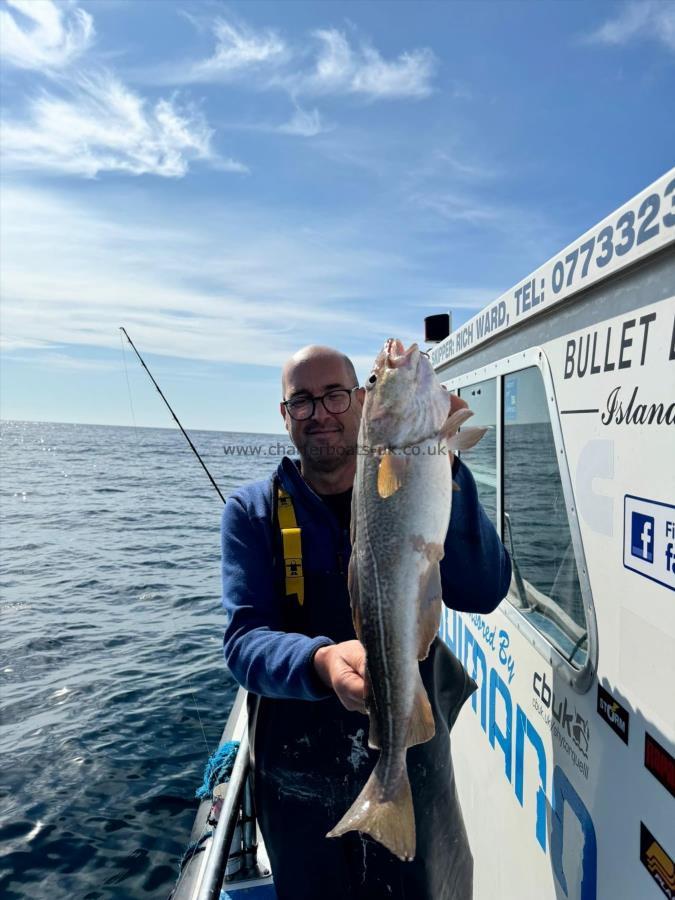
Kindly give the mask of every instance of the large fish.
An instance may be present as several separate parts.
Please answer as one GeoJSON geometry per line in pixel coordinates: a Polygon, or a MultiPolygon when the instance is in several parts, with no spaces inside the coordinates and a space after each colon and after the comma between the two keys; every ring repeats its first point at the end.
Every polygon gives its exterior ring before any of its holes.
{"type": "Polygon", "coordinates": [[[486,429],[458,429],[472,413],[464,408],[450,415],[451,397],[438,380],[428,357],[414,344],[406,351],[399,340],[389,339],[377,357],[368,383],[359,435],[359,450],[353,494],[351,527],[352,553],[349,570],[349,586],[355,630],[366,651],[366,705],[370,719],[369,746],[382,750],[376,766],[357,799],[328,836],[334,837],[354,829],[369,834],[404,861],[414,858],[416,841],[413,805],[406,764],[406,748],[430,740],[436,733],[432,711],[420,674],[418,662],[426,657],[441,620],[440,561],[449,524],[453,489],[448,450],[465,449],[477,442],[486,429]]]}

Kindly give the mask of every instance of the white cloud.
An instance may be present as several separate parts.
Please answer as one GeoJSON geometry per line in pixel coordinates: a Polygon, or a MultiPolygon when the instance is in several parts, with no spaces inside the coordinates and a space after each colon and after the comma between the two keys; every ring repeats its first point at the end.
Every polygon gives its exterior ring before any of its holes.
{"type": "Polygon", "coordinates": [[[510,210],[505,207],[501,207],[481,202],[471,197],[445,192],[413,194],[410,199],[413,203],[421,208],[432,211],[447,221],[456,222],[462,222],[477,226],[482,225],[493,225],[501,223],[509,218],[510,210]]]}
{"type": "Polygon", "coordinates": [[[436,59],[432,51],[426,48],[403,52],[396,60],[386,61],[375,48],[367,44],[354,49],[343,33],[335,29],[316,31],[315,36],[321,44],[314,71],[306,76],[300,75],[298,89],[310,92],[360,94],[373,99],[404,98],[423,98],[431,93],[431,80],[436,67],[436,59]]]}
{"type": "Polygon", "coordinates": [[[494,255],[503,257],[508,255],[511,261],[521,259],[524,265],[531,265],[532,261],[543,262],[564,243],[565,235],[551,218],[539,210],[513,203],[492,192],[488,196],[484,190],[472,189],[470,185],[463,189],[445,190],[422,186],[407,193],[406,200],[412,209],[428,213],[421,219],[415,216],[416,226],[428,235],[442,235],[447,242],[452,234],[455,255],[463,245],[469,254],[475,249],[476,234],[480,236],[483,245],[494,248],[494,255]]]}
{"type": "Polygon", "coordinates": [[[360,95],[371,99],[420,98],[428,96],[432,90],[431,82],[437,66],[437,59],[429,48],[422,48],[402,52],[396,59],[386,60],[375,47],[366,42],[354,46],[344,33],[336,29],[324,29],[313,32],[314,44],[302,49],[292,48],[274,30],[254,31],[251,27],[218,18],[212,26],[216,39],[216,47],[212,55],[206,59],[163,68],[151,80],[171,84],[246,79],[246,86],[259,90],[284,89],[294,97],[305,95],[360,95]]]}
{"type": "MultiPolygon", "coordinates": [[[[2,129],[5,164],[12,168],[41,170],[90,177],[106,171],[126,172],[133,175],[152,174],[167,177],[181,177],[187,172],[191,159],[212,159],[211,131],[199,110],[179,104],[176,98],[159,100],[152,104],[133,92],[111,74],[78,75],[68,84],[66,96],[58,97],[46,91],[29,103],[27,119],[4,119],[2,129]]],[[[246,168],[234,161],[220,160],[220,166],[244,172],[246,168]]]]}
{"type": "MultiPolygon", "coordinates": [[[[33,365],[38,361],[42,365],[51,369],[61,369],[79,371],[90,371],[105,372],[118,371],[119,367],[115,363],[97,359],[72,356],[62,353],[53,352],[49,349],[44,349],[37,355],[25,355],[20,352],[12,354],[11,359],[13,363],[27,363],[33,365]]],[[[6,351],[10,350],[12,346],[0,338],[0,346],[6,351]]],[[[35,346],[31,348],[29,344],[21,344],[20,349],[24,351],[30,349],[39,349],[35,346]]],[[[50,349],[52,345],[47,345],[50,349]]]]}
{"type": "Polygon", "coordinates": [[[6,0],[7,5],[19,14],[19,18],[7,10],[0,10],[0,32],[2,36],[2,51],[4,60],[11,65],[28,69],[60,69],[69,65],[89,47],[94,35],[93,19],[89,13],[70,2],[60,6],[50,0],[6,0]]]}
{"type": "Polygon", "coordinates": [[[271,30],[258,33],[243,25],[236,26],[222,19],[217,19],[214,25],[214,33],[218,42],[213,56],[202,63],[200,67],[205,74],[215,74],[219,72],[227,72],[274,61],[275,63],[284,57],[286,47],[283,41],[271,30]]]}
{"type": "Polygon", "coordinates": [[[635,39],[649,39],[663,44],[669,49],[675,51],[675,4],[670,0],[640,0],[640,2],[631,2],[624,5],[618,15],[614,19],[610,19],[588,37],[588,42],[614,45],[623,45],[635,39]]]}
{"type": "Polygon", "coordinates": [[[277,366],[301,344],[319,341],[354,347],[355,339],[374,349],[391,332],[408,338],[411,330],[402,326],[400,297],[415,299],[423,295],[424,286],[398,256],[369,248],[361,235],[322,220],[321,230],[285,223],[283,230],[265,221],[267,213],[244,208],[224,210],[218,203],[208,214],[200,204],[198,222],[181,200],[180,225],[173,225],[170,211],[152,212],[133,189],[105,211],[96,211],[56,192],[7,184],[2,193],[2,264],[3,335],[10,348],[37,347],[61,353],[67,345],[119,348],[119,325],[127,325],[131,334],[148,352],[185,358],[277,366]],[[371,298],[371,304],[364,309],[364,298],[371,298]]]}
{"type": "Polygon", "coordinates": [[[495,170],[486,165],[475,162],[475,150],[472,155],[472,162],[467,162],[456,155],[445,151],[437,151],[435,155],[439,168],[445,167],[459,176],[468,179],[476,180],[489,179],[496,176],[495,170]]]}
{"type": "MultiPolygon", "coordinates": [[[[288,59],[288,50],[283,40],[272,29],[257,31],[242,22],[234,23],[217,17],[209,29],[215,37],[216,43],[213,53],[205,59],[161,65],[150,74],[150,81],[166,84],[204,83],[235,80],[243,76],[251,78],[252,74],[279,67],[288,59]]],[[[192,23],[197,25],[201,28],[201,23],[192,23]]]]}
{"type": "Polygon", "coordinates": [[[283,133],[305,137],[313,137],[327,130],[322,124],[321,117],[319,111],[315,108],[311,110],[305,110],[297,105],[295,112],[291,119],[276,130],[283,133]]]}

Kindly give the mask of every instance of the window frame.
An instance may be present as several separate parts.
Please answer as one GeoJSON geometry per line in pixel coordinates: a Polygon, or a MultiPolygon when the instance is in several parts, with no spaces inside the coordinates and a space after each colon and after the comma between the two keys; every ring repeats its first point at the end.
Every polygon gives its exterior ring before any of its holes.
{"type": "Polygon", "coordinates": [[[597,670],[598,652],[598,634],[593,598],[564,442],[550,365],[543,348],[537,346],[512,355],[454,378],[446,378],[440,373],[442,383],[451,391],[465,389],[476,383],[495,379],[496,462],[496,476],[497,492],[496,505],[499,536],[504,540],[504,378],[534,366],[539,369],[544,387],[563,494],[584,609],[588,636],[588,651],[584,665],[578,668],[569,663],[546,635],[537,628],[505,597],[499,607],[504,614],[562,678],[579,694],[587,693],[593,684],[597,670]]]}

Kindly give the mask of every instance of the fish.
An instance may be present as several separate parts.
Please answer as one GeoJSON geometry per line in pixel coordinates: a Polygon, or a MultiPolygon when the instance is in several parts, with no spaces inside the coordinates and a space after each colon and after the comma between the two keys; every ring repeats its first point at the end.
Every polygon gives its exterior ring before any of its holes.
{"type": "Polygon", "coordinates": [[[367,383],[359,432],[357,461],[352,500],[351,533],[352,551],[347,575],[355,633],[366,649],[365,702],[369,718],[369,747],[380,750],[379,760],[358,797],[327,837],[336,837],[355,830],[368,834],[405,862],[414,859],[416,848],[414,810],[406,760],[407,748],[431,740],[436,732],[432,710],[419,670],[419,661],[425,659],[441,622],[442,599],[440,568],[451,512],[453,485],[448,452],[472,447],[487,431],[480,428],[460,428],[472,414],[469,409],[451,411],[451,396],[438,380],[428,356],[415,343],[406,351],[400,340],[389,338],[377,356],[367,383]]]}

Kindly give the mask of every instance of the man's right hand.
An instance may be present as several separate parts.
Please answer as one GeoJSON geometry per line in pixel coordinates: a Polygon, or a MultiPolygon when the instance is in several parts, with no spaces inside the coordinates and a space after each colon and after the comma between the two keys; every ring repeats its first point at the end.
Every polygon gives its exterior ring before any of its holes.
{"type": "Polygon", "coordinates": [[[365,692],[365,670],[366,660],[364,646],[357,640],[351,640],[342,643],[320,647],[315,654],[313,660],[316,671],[323,683],[334,690],[346,710],[366,713],[364,698],[365,692]]]}

